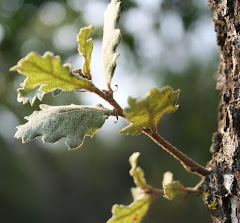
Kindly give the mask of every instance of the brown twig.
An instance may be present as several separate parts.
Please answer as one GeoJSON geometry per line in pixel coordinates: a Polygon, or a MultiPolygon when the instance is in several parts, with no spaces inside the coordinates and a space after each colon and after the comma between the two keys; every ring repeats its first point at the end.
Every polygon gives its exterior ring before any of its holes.
{"type": "MultiPolygon", "coordinates": [[[[154,188],[150,186],[144,190],[144,193],[147,194],[151,195],[154,199],[164,196],[164,189],[154,188]]],[[[184,186],[183,191],[186,194],[184,195],[194,194],[198,196],[199,195],[202,193],[201,191],[195,188],[189,187],[185,187],[184,186]]]]}
{"type": "MultiPolygon", "coordinates": [[[[161,147],[170,154],[181,163],[188,172],[194,173],[202,177],[208,175],[212,172],[191,159],[172,145],[157,133],[155,128],[151,129],[143,129],[142,132],[152,139],[155,143],[161,147]]],[[[96,94],[103,99],[113,106],[114,110],[110,110],[110,115],[118,117],[119,116],[124,117],[123,110],[119,104],[117,103],[113,97],[113,92],[102,90],[102,91],[93,84],[91,84],[93,85],[89,88],[87,90],[96,94]]]]}
{"type": "Polygon", "coordinates": [[[152,197],[156,199],[156,198],[164,196],[164,189],[154,188],[150,186],[144,190],[144,193],[147,194],[151,195],[152,197]]]}
{"type": "Polygon", "coordinates": [[[113,109],[115,110],[113,110],[111,115],[124,117],[123,113],[123,109],[121,107],[115,100],[113,97],[113,92],[105,91],[107,90],[102,91],[94,85],[92,84],[91,88],[87,90],[96,94],[102,98],[106,101],[115,108],[113,109]]]}
{"type": "Polygon", "coordinates": [[[143,132],[145,134],[150,138],[157,144],[163,148],[163,149],[169,153],[176,159],[181,162],[181,163],[188,172],[191,172],[196,174],[200,176],[205,176],[210,174],[212,172],[199,164],[195,162],[183,153],[180,151],[157,133],[153,133],[152,131],[148,129],[144,129],[143,132]]]}

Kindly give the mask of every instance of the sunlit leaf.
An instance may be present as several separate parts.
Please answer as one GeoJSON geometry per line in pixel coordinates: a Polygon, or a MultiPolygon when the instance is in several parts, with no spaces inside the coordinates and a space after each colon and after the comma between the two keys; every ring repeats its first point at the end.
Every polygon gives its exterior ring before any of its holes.
{"type": "Polygon", "coordinates": [[[173,174],[170,172],[166,172],[164,175],[163,179],[163,183],[164,195],[167,199],[171,200],[175,197],[184,193],[184,186],[178,181],[174,181],[173,178],[173,174]]]}
{"type": "Polygon", "coordinates": [[[21,103],[25,104],[29,102],[32,106],[34,103],[37,98],[38,98],[41,102],[46,92],[44,92],[40,90],[39,91],[40,86],[38,86],[34,88],[21,88],[17,89],[18,93],[17,100],[19,102],[23,102],[21,103]]]}
{"type": "Polygon", "coordinates": [[[22,138],[22,143],[28,142],[39,136],[42,136],[43,142],[50,143],[54,143],[64,137],[67,139],[65,141],[69,149],[75,149],[80,147],[83,143],[85,136],[93,136],[98,130],[102,126],[109,115],[109,110],[105,109],[101,105],[89,106],[74,105],[62,106],[56,106],[40,105],[41,110],[33,112],[30,116],[24,118],[29,121],[24,124],[17,127],[18,130],[15,135],[16,138],[22,138]]]}
{"type": "Polygon", "coordinates": [[[86,88],[84,89],[90,88],[91,82],[86,79],[76,77],[71,74],[71,68],[69,64],[61,65],[61,61],[59,56],[55,56],[50,52],[46,52],[41,58],[36,52],[31,52],[24,58],[19,61],[17,65],[11,68],[10,71],[16,71],[28,77],[25,80],[22,85],[25,88],[35,88],[36,86],[40,86],[39,90],[46,92],[52,91],[56,89],[61,89],[65,91],[69,91],[81,88],[86,88]]]}
{"type": "Polygon", "coordinates": [[[135,99],[131,97],[128,98],[128,103],[130,107],[124,109],[124,114],[127,120],[131,123],[120,131],[120,134],[140,134],[143,128],[150,128],[155,127],[156,124],[159,123],[165,113],[171,113],[176,111],[178,107],[176,104],[179,96],[180,90],[173,91],[171,87],[167,86],[159,90],[157,88],[153,88],[145,95],[139,99],[135,99]]]}
{"type": "Polygon", "coordinates": [[[88,39],[94,27],[95,26],[91,25],[90,26],[82,28],[80,30],[79,34],[77,35],[78,49],[78,50],[80,54],[83,58],[83,62],[82,71],[85,76],[90,80],[92,79],[91,74],[90,68],[91,60],[91,56],[93,48],[93,42],[91,38],[89,39],[88,39]]]}
{"type": "Polygon", "coordinates": [[[118,26],[120,15],[120,1],[118,0],[111,0],[111,3],[109,3],[104,15],[104,19],[103,40],[103,58],[104,72],[106,84],[109,90],[111,89],[110,85],[116,66],[116,60],[119,55],[120,54],[116,53],[116,49],[121,39],[121,34],[119,29],[117,28],[118,26]]]}
{"type": "Polygon", "coordinates": [[[117,204],[113,206],[112,211],[113,215],[112,218],[107,221],[107,223],[140,223],[147,212],[152,201],[152,197],[148,195],[145,195],[144,198],[137,200],[133,201],[129,206],[119,205],[117,205],[117,204]]]}
{"type": "Polygon", "coordinates": [[[131,168],[129,172],[131,176],[132,176],[137,187],[141,188],[142,189],[148,188],[147,187],[146,179],[144,177],[144,172],[141,168],[137,166],[138,158],[140,154],[139,152],[136,152],[132,154],[129,159],[129,162],[131,166],[131,168]]]}

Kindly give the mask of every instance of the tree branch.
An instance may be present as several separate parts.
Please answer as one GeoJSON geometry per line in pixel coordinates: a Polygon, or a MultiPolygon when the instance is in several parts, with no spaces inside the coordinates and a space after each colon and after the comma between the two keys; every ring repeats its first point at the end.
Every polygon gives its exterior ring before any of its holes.
{"type": "MultiPolygon", "coordinates": [[[[154,199],[164,196],[164,189],[154,188],[150,186],[148,188],[144,190],[144,193],[148,194],[153,196],[154,199]]],[[[190,187],[185,187],[184,186],[183,191],[185,194],[186,195],[192,194],[199,195],[202,193],[199,189],[194,188],[190,187]]]]}
{"type": "Polygon", "coordinates": [[[91,88],[87,90],[96,94],[100,97],[104,99],[106,101],[111,105],[114,107],[113,113],[111,115],[124,117],[123,113],[123,109],[121,107],[116,101],[113,97],[113,92],[106,91],[104,90],[102,91],[94,85],[92,84],[91,88]]]}
{"type": "MultiPolygon", "coordinates": [[[[210,174],[212,172],[191,159],[172,145],[162,137],[156,132],[156,129],[143,129],[142,132],[152,139],[155,143],[161,147],[181,163],[187,171],[198,175],[202,177],[203,177],[210,174]]],[[[113,92],[105,91],[107,90],[102,90],[102,91],[93,84],[92,84],[91,88],[87,90],[96,94],[103,99],[113,106],[114,110],[111,110],[110,115],[115,116],[120,116],[124,118],[123,110],[119,104],[117,103],[113,97],[113,92]]]]}
{"type": "Polygon", "coordinates": [[[157,133],[153,133],[152,131],[148,129],[144,129],[143,132],[145,134],[150,138],[158,145],[160,146],[166,151],[170,154],[176,159],[181,162],[181,163],[188,172],[194,173],[198,175],[203,177],[210,174],[212,172],[199,164],[195,162],[183,153],[180,151],[157,133]]]}

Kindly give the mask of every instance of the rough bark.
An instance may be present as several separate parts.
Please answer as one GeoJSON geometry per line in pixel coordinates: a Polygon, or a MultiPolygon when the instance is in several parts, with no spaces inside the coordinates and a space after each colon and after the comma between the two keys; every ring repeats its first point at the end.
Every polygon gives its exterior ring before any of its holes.
{"type": "Polygon", "coordinates": [[[212,169],[212,173],[206,177],[203,188],[204,192],[205,201],[210,211],[214,223],[236,223],[240,222],[240,192],[239,188],[240,182],[240,164],[239,160],[240,156],[239,150],[240,142],[240,81],[239,83],[240,74],[240,0],[208,0],[213,13],[213,20],[215,28],[220,58],[220,60],[217,83],[217,89],[220,93],[220,101],[218,111],[218,127],[217,132],[213,134],[213,142],[210,150],[213,154],[212,160],[210,161],[209,165],[212,169]]]}

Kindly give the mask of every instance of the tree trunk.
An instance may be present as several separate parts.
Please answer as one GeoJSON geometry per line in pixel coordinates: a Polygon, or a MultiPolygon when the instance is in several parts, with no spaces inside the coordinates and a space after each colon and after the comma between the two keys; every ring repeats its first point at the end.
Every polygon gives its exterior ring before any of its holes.
{"type": "Polygon", "coordinates": [[[213,20],[215,27],[216,35],[220,58],[220,62],[218,74],[217,89],[220,93],[220,101],[218,111],[218,127],[217,132],[213,134],[213,142],[210,150],[213,154],[213,157],[209,164],[213,171],[211,175],[207,176],[203,186],[205,202],[209,208],[214,223],[236,223],[240,222],[240,192],[239,188],[240,182],[240,155],[239,151],[240,141],[240,87],[239,89],[240,64],[240,0],[209,0],[209,4],[213,12],[213,20]]]}

